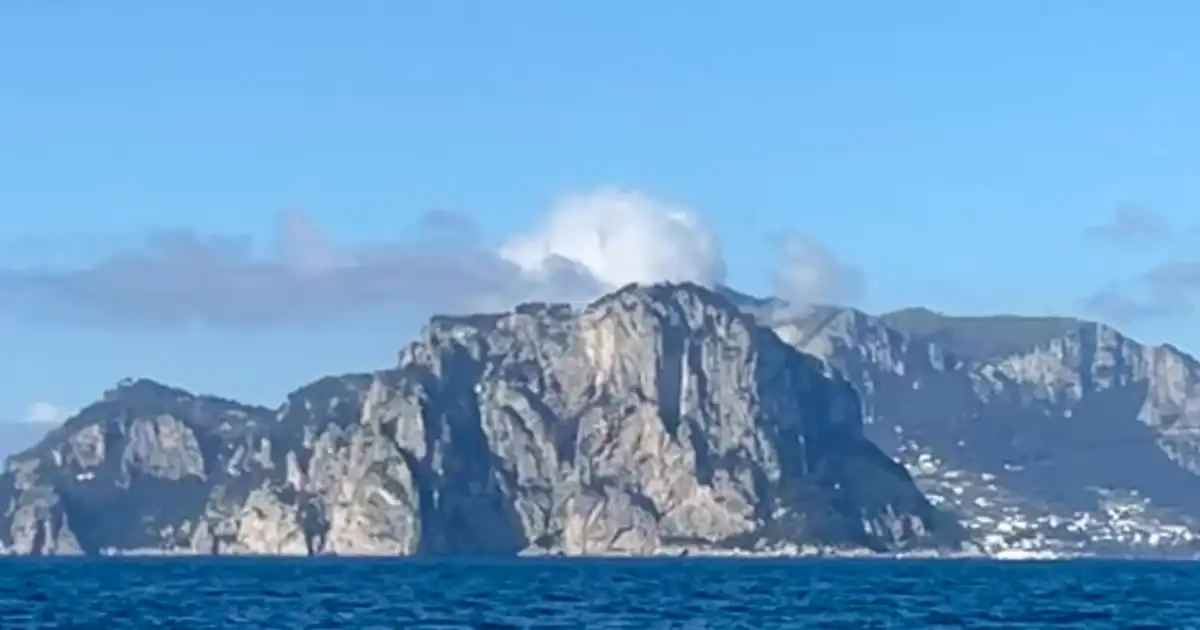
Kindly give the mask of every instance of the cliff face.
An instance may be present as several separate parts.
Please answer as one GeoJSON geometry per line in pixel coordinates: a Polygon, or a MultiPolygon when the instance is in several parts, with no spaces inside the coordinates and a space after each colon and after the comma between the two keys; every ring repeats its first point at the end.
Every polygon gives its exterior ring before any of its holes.
{"type": "Polygon", "coordinates": [[[326,378],[299,389],[277,410],[192,394],[144,380],[124,382],[27,452],[11,458],[0,481],[0,541],[10,553],[40,554],[148,551],[205,553],[340,554],[494,553],[643,554],[675,550],[766,550],[818,545],[886,550],[960,546],[963,530],[928,503],[906,472],[863,436],[859,399],[851,385],[821,363],[789,346],[722,296],[687,284],[627,287],[577,312],[562,306],[527,305],[507,314],[435,318],[401,354],[396,368],[375,373],[326,378]]]}
{"type": "Polygon", "coordinates": [[[992,317],[948,317],[917,308],[873,317],[853,309],[817,308],[798,315],[762,304],[758,316],[798,349],[823,358],[845,375],[863,396],[866,434],[889,455],[904,463],[924,492],[940,506],[953,510],[989,551],[1065,551],[1113,554],[1194,554],[1200,546],[1200,363],[1171,346],[1144,346],[1101,324],[1064,318],[992,317]]]}

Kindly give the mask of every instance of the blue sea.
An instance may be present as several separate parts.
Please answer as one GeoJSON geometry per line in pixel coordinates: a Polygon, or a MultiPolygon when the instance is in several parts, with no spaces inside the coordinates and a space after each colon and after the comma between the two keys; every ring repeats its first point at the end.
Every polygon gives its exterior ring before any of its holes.
{"type": "Polygon", "coordinates": [[[176,559],[105,560],[101,561],[21,559],[0,561],[0,629],[41,629],[337,629],[648,629],[917,628],[1200,628],[1200,563],[1071,561],[1063,562],[756,560],[523,560],[519,561],[176,559]]]}

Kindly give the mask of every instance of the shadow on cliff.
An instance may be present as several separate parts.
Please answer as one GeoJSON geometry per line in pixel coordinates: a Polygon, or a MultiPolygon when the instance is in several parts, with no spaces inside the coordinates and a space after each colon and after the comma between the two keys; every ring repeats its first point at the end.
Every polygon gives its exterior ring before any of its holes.
{"type": "MultiPolygon", "coordinates": [[[[1134,371],[1121,353],[1115,353],[1113,366],[1097,366],[1097,325],[1084,323],[1067,335],[1080,345],[1080,399],[1045,398],[1035,392],[1037,386],[1010,379],[998,371],[991,374],[1000,384],[983,398],[976,394],[971,374],[978,366],[947,353],[945,370],[921,371],[919,377],[880,370],[852,352],[839,357],[847,374],[868,374],[874,390],[870,396],[877,424],[867,427],[869,436],[886,449],[897,449],[910,439],[928,448],[950,468],[987,472],[996,475],[1002,485],[1032,499],[1072,510],[1095,510],[1098,489],[1134,491],[1161,506],[1176,508],[1200,518],[1200,479],[1177,464],[1160,448],[1158,432],[1138,419],[1149,393],[1149,381],[1128,378],[1134,371]]],[[[903,359],[908,366],[918,366],[927,359],[930,347],[915,342],[903,359]]],[[[893,346],[901,347],[899,336],[893,346]]]]}
{"type": "Polygon", "coordinates": [[[420,420],[424,424],[425,456],[420,460],[406,453],[419,493],[421,533],[417,552],[424,555],[514,555],[525,546],[525,534],[518,514],[501,482],[503,478],[483,429],[479,401],[473,386],[478,382],[477,365],[464,347],[453,345],[439,357],[438,375],[424,368],[413,368],[427,398],[423,402],[420,420]]]}

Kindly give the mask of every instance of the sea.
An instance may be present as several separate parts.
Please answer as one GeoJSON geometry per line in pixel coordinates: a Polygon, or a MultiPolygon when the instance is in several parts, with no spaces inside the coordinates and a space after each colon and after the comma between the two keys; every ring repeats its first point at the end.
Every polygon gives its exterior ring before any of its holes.
{"type": "Polygon", "coordinates": [[[1200,630],[1200,563],[1074,560],[1014,562],[971,560],[750,560],[740,559],[604,560],[536,559],[507,560],[195,559],[6,559],[0,562],[0,627],[4,630],[45,629],[115,630],[165,628],[188,630],[231,629],[295,630],[306,629],[569,629],[576,630],[872,628],[1163,628],[1200,630]]]}

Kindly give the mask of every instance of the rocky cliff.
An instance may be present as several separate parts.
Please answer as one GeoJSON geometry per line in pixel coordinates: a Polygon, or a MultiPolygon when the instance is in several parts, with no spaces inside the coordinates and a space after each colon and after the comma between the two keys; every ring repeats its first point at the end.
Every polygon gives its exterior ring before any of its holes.
{"type": "Polygon", "coordinates": [[[860,401],[851,385],[819,360],[799,352],[722,295],[685,284],[627,287],[576,312],[564,306],[526,305],[505,314],[434,318],[388,371],[325,378],[295,391],[278,410],[249,406],[141,380],[124,381],[29,450],[10,459],[0,481],[0,544],[10,553],[35,554],[159,552],[297,554],[641,554],[685,551],[835,549],[899,550],[960,547],[964,530],[928,503],[905,470],[864,437],[860,401]]]}
{"type": "Polygon", "coordinates": [[[1192,556],[1200,547],[1200,362],[1173,347],[1140,345],[1107,325],[1067,318],[999,316],[987,317],[950,317],[922,309],[909,309],[874,317],[853,309],[821,307],[797,313],[780,304],[730,295],[800,350],[823,359],[846,376],[863,396],[865,433],[893,458],[905,464],[923,491],[940,507],[953,510],[988,552],[1076,553],[1192,556]]]}

